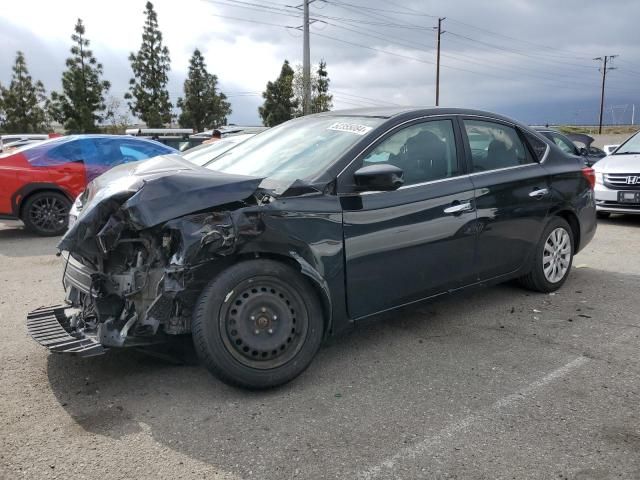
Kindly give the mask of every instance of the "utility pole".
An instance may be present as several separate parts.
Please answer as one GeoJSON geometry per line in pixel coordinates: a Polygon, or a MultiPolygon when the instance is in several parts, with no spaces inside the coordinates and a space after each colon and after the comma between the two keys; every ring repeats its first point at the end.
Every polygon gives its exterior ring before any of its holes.
{"type": "Polygon", "coordinates": [[[602,73],[601,96],[600,104],[599,125],[598,133],[602,135],[602,130],[604,107],[604,103],[605,87],[606,77],[607,71],[616,69],[614,67],[608,66],[608,63],[619,55],[606,55],[603,57],[598,57],[594,58],[594,60],[603,62],[603,66],[599,69],[602,73]]]}
{"type": "Polygon", "coordinates": [[[437,38],[437,51],[436,74],[436,89],[435,106],[439,106],[440,67],[440,60],[441,40],[441,36],[444,32],[442,30],[442,22],[447,17],[438,17],[437,38]]]}
{"type": "Polygon", "coordinates": [[[303,14],[304,18],[303,25],[303,101],[303,115],[308,115],[310,113],[311,86],[310,77],[310,53],[309,30],[309,0],[303,0],[303,14]]]}

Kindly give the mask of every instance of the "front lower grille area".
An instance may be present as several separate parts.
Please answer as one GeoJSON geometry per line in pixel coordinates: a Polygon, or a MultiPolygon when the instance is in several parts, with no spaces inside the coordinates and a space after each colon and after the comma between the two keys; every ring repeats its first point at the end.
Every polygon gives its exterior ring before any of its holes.
{"type": "Polygon", "coordinates": [[[63,281],[65,288],[73,286],[85,294],[96,293],[92,291],[92,275],[96,273],[69,255],[66,259],[66,262],[63,281]]]}
{"type": "Polygon", "coordinates": [[[604,183],[607,187],[620,190],[621,189],[625,190],[628,189],[636,190],[640,190],[640,173],[617,173],[615,174],[604,174],[604,183]]]}
{"type": "Polygon", "coordinates": [[[94,339],[86,337],[74,337],[69,332],[69,320],[65,313],[66,306],[54,306],[52,307],[42,307],[31,312],[27,316],[27,329],[29,334],[35,341],[48,348],[50,351],[60,353],[70,353],[85,357],[99,355],[105,353],[106,349],[94,339]]]}

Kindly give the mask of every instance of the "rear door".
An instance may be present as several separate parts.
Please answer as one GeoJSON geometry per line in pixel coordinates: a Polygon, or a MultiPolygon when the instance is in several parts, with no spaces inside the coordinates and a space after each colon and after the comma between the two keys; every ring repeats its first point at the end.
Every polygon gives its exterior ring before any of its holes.
{"type": "MultiPolygon", "coordinates": [[[[541,236],[551,204],[551,195],[548,175],[538,158],[520,130],[508,123],[484,117],[463,117],[460,122],[471,172],[470,176],[475,190],[475,197],[478,220],[477,231],[477,254],[476,263],[481,280],[485,280],[514,272],[527,262],[541,236]]],[[[543,143],[543,151],[549,148],[543,143]]]]}
{"type": "Polygon", "coordinates": [[[460,147],[460,133],[453,118],[440,118],[436,120],[418,121],[396,128],[362,154],[346,172],[347,177],[360,167],[378,163],[388,163],[403,168],[406,183],[396,191],[341,195],[346,262],[347,301],[350,316],[355,319],[456,288],[475,281],[474,257],[475,239],[474,224],[476,217],[473,198],[473,185],[465,171],[463,151],[460,147]]]}

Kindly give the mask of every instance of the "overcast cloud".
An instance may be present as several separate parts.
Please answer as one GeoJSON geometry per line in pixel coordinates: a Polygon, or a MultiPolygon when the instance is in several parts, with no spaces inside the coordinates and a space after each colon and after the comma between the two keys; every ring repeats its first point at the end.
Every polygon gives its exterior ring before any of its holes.
{"type": "MultiPolygon", "coordinates": [[[[435,86],[435,34],[431,27],[437,24],[437,16],[446,17],[442,39],[441,105],[480,108],[509,115],[529,123],[587,123],[597,121],[601,77],[593,57],[615,54],[620,55],[608,77],[607,103],[618,121],[629,122],[633,102],[640,109],[640,34],[636,24],[640,15],[640,2],[633,0],[499,0],[488,2],[469,0],[450,1],[316,0],[311,7],[312,24],[311,57],[314,64],[324,57],[328,65],[335,108],[392,104],[433,105],[435,86]]],[[[259,124],[257,110],[266,82],[277,77],[284,58],[295,64],[302,62],[302,47],[300,11],[285,5],[297,5],[286,0],[262,2],[255,0],[156,0],[155,5],[166,45],[170,48],[172,64],[169,89],[174,104],[181,93],[190,55],[196,47],[203,50],[210,72],[217,74],[233,105],[232,123],[259,124]]],[[[105,78],[112,82],[111,94],[121,98],[127,90],[131,72],[127,56],[140,46],[145,0],[113,0],[109,3],[72,0],[61,2],[27,0],[0,11],[0,83],[8,84],[16,50],[24,51],[32,76],[43,81],[48,91],[60,88],[60,78],[69,49],[72,30],[78,16],[84,21],[95,56],[104,66],[105,78]]]]}

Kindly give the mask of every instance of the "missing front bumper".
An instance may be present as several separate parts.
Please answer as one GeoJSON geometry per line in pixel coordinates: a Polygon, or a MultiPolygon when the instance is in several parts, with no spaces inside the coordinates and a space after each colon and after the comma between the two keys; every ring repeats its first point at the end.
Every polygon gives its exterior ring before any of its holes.
{"type": "Polygon", "coordinates": [[[42,307],[31,312],[27,316],[27,329],[29,334],[35,341],[49,349],[50,351],[58,353],[69,353],[84,357],[99,355],[105,353],[107,349],[95,340],[87,337],[78,337],[72,336],[69,332],[69,319],[65,313],[67,307],[61,306],[54,306],[50,307],[42,307]]]}

